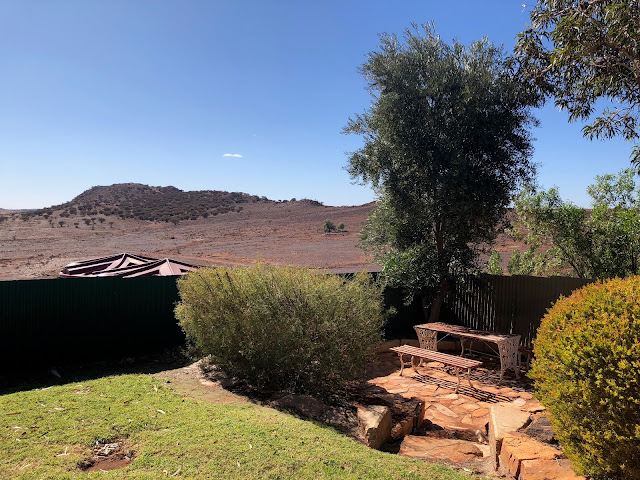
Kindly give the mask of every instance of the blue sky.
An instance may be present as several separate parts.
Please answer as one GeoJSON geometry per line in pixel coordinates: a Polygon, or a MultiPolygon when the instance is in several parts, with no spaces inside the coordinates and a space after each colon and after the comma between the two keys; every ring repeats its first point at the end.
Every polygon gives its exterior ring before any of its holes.
{"type": "MultiPolygon", "coordinates": [[[[400,33],[412,23],[434,21],[439,34],[448,42],[455,37],[467,44],[484,36],[511,51],[515,36],[529,21],[521,0],[435,2],[431,1],[278,1],[106,0],[102,1],[6,0],[0,3],[0,208],[36,208],[64,202],[94,185],[134,182],[193,190],[205,189],[239,191],[276,199],[313,198],[330,205],[355,205],[373,200],[371,189],[353,184],[344,169],[348,153],[362,144],[360,138],[340,134],[350,115],[362,112],[371,103],[358,69],[368,52],[377,49],[380,32],[400,33]]],[[[582,138],[580,124],[568,124],[566,115],[549,105],[536,113],[542,125],[534,131],[540,183],[546,187],[558,185],[562,196],[587,207],[586,188],[597,174],[616,172],[628,166],[632,145],[621,140],[591,141],[582,138]]]]}

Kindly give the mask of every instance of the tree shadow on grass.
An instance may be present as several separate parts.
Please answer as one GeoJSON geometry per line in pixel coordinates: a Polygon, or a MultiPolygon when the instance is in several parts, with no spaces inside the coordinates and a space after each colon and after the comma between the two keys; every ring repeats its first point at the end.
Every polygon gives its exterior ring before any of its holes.
{"type": "Polygon", "coordinates": [[[183,347],[175,347],[142,355],[118,356],[114,358],[105,358],[88,360],[69,360],[52,364],[46,362],[26,363],[10,368],[0,367],[0,395],[64,384],[89,380],[113,375],[132,374],[154,374],[165,370],[183,367],[193,363],[193,359],[185,353],[183,347]]]}

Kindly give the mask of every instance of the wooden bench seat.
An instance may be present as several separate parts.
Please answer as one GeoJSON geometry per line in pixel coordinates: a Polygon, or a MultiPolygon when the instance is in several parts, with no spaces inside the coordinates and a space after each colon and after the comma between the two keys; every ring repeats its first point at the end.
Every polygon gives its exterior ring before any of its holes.
{"type": "Polygon", "coordinates": [[[470,373],[471,369],[481,366],[484,362],[447,354],[433,350],[415,347],[408,345],[393,347],[389,349],[399,354],[401,366],[400,375],[402,375],[405,365],[404,358],[405,354],[411,357],[410,365],[416,372],[416,366],[414,362],[414,358],[437,362],[456,368],[457,381],[456,394],[460,386],[460,377],[459,373],[460,369],[467,369],[467,381],[471,387],[475,388],[472,384],[470,378],[470,373]]]}

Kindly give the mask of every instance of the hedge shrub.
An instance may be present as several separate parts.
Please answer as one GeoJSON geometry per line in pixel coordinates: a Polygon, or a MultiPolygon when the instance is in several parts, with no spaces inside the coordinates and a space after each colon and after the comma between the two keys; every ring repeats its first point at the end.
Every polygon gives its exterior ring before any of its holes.
{"type": "Polygon", "coordinates": [[[283,389],[301,393],[322,394],[333,390],[361,373],[374,348],[380,340],[383,323],[383,304],[380,286],[367,274],[358,274],[348,280],[340,276],[320,273],[300,267],[282,267],[257,264],[246,268],[201,268],[182,277],[178,282],[181,300],[176,309],[176,315],[189,341],[200,354],[211,355],[213,361],[230,374],[245,379],[259,388],[283,389]]]}
{"type": "Polygon", "coordinates": [[[578,472],[591,475],[595,479],[640,479],[640,276],[623,280],[617,279],[584,287],[569,297],[558,300],[542,321],[534,347],[535,359],[530,376],[534,379],[538,397],[547,408],[556,434],[563,449],[578,472]]]}

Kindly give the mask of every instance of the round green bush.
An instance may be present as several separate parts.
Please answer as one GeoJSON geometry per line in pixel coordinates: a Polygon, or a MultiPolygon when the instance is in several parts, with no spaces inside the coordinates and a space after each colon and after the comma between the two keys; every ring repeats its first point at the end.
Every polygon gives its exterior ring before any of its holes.
{"type": "Polygon", "coordinates": [[[623,279],[616,279],[583,287],[569,297],[558,300],[543,319],[534,346],[535,359],[530,376],[534,379],[538,397],[549,412],[552,424],[563,450],[579,473],[591,475],[594,479],[640,479],[640,276],[623,279]]]}
{"type": "Polygon", "coordinates": [[[182,277],[178,282],[181,300],[176,309],[176,315],[189,341],[199,354],[211,355],[213,361],[230,374],[246,380],[256,387],[288,390],[300,393],[322,394],[332,391],[361,374],[375,347],[380,342],[383,323],[383,301],[380,286],[367,274],[357,274],[351,279],[298,267],[282,267],[257,264],[247,268],[201,268],[182,277]]]}

